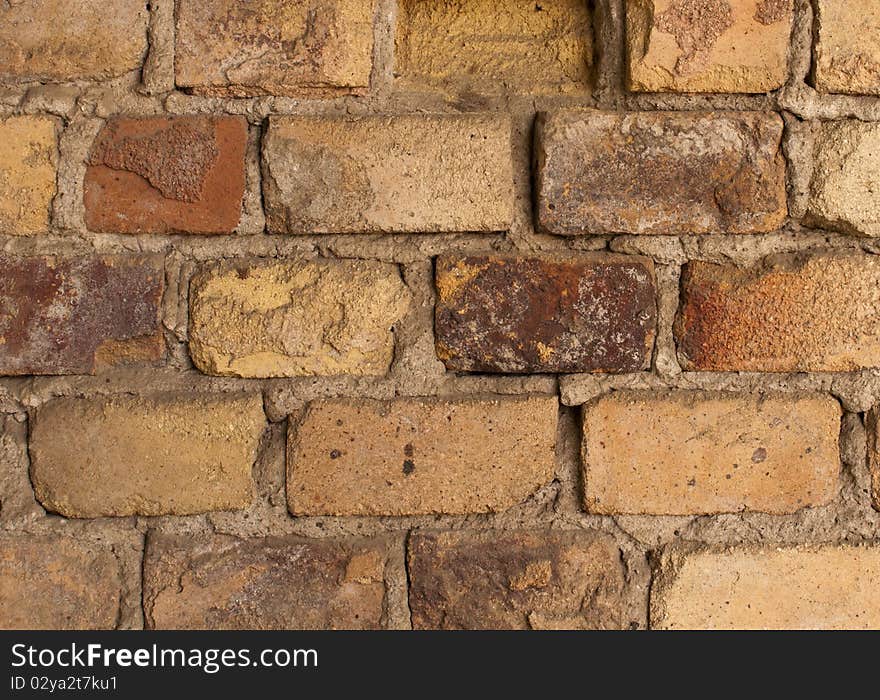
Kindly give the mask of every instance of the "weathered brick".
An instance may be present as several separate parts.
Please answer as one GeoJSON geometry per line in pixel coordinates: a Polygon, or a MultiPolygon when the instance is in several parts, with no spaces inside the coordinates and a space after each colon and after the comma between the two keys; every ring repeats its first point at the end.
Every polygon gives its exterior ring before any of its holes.
{"type": "Polygon", "coordinates": [[[8,2],[0,4],[0,82],[52,81],[59,82],[83,79],[106,79],[139,69],[147,47],[148,5],[141,0],[75,0],[29,0],[25,2],[8,2]]]}
{"type": "Polygon", "coordinates": [[[89,374],[105,367],[133,361],[154,361],[164,357],[165,345],[159,314],[164,284],[163,260],[161,256],[138,256],[109,255],[80,257],[20,257],[0,256],[0,307],[5,311],[0,317],[0,374],[89,374]]]}
{"type": "Polygon", "coordinates": [[[875,629],[880,626],[880,602],[876,594],[880,581],[880,548],[871,546],[829,545],[777,548],[713,548],[693,551],[673,550],[664,553],[651,593],[651,624],[655,629],[875,629]]]}
{"type": "Polygon", "coordinates": [[[460,91],[496,92],[500,89],[534,92],[565,92],[584,89],[588,83],[592,61],[592,24],[588,4],[582,0],[545,0],[539,4],[524,0],[500,4],[489,0],[402,0],[398,7],[395,59],[395,74],[408,84],[456,89],[460,91]]]}
{"type": "MultiPolygon", "coordinates": [[[[18,116],[0,120],[0,234],[15,235],[42,233],[48,229],[51,203],[56,191],[56,173],[58,157],[56,138],[56,122],[51,118],[35,116],[18,116]]],[[[0,7],[0,17],[3,11],[0,7]]]]}
{"type": "Polygon", "coordinates": [[[436,263],[437,304],[435,318],[437,353],[449,369],[462,371],[515,372],[633,372],[649,367],[655,334],[656,310],[653,262],[647,258],[597,254],[590,255],[525,257],[505,256],[443,256],[436,263]]]}
{"type": "Polygon", "coordinates": [[[587,110],[576,110],[540,114],[536,134],[536,162],[537,214],[541,230],[560,235],[624,233],[653,234],[749,233],[775,231],[786,219],[785,163],[779,147],[784,124],[778,114],[753,112],[704,113],[700,112],[677,113],[667,112],[615,113],[587,110]]]}
{"type": "Polygon", "coordinates": [[[847,371],[880,366],[880,315],[875,301],[880,280],[880,261],[875,256],[846,253],[816,255],[775,255],[750,268],[695,262],[686,264],[682,277],[682,303],[675,324],[681,366],[693,370],[791,372],[800,371],[847,371]]]}
{"type": "Polygon", "coordinates": [[[876,156],[880,145],[880,124],[848,120],[825,122],[818,126],[813,149],[813,167],[808,207],[804,223],[859,235],[880,236],[880,192],[875,184],[880,178],[880,165],[876,156]]]}
{"type": "Polygon", "coordinates": [[[868,429],[867,433],[868,445],[868,463],[871,476],[872,486],[871,492],[873,505],[876,510],[880,510],[880,407],[876,407],[868,412],[865,421],[868,429]]]}
{"type": "Polygon", "coordinates": [[[253,0],[243,3],[236,0],[177,0],[177,13],[175,70],[177,85],[197,93],[242,96],[269,94],[300,96],[331,96],[335,94],[362,93],[369,86],[372,63],[374,0],[253,0]]]}
{"type": "Polygon", "coordinates": [[[409,539],[408,565],[410,584],[409,602],[413,627],[420,629],[618,629],[624,626],[623,605],[625,590],[625,572],[620,550],[610,535],[589,530],[532,532],[520,531],[496,531],[416,532],[409,539]]]}
{"type": "Polygon", "coordinates": [[[426,399],[398,399],[388,402],[368,400],[325,400],[312,402],[298,425],[289,430],[287,492],[290,511],[295,515],[406,515],[440,513],[458,514],[501,511],[521,502],[554,478],[557,402],[554,396],[450,401],[426,399]]]}
{"type": "Polygon", "coordinates": [[[816,395],[751,395],[686,391],[659,392],[623,391],[601,397],[583,408],[583,485],[585,508],[592,513],[674,515],[732,513],[747,510],[778,514],[792,513],[804,507],[825,505],[834,499],[839,489],[839,455],[840,407],[833,398],[816,395]]]}
{"type": "Polygon", "coordinates": [[[121,600],[121,577],[120,566],[109,545],[90,544],[78,537],[28,535],[6,535],[0,538],[0,629],[113,629],[116,625],[121,600]]]}
{"type": "Polygon", "coordinates": [[[788,54],[793,18],[793,0],[626,0],[626,19],[629,89],[636,91],[659,92],[695,92],[762,93],[782,87],[788,76],[788,54]]]}
{"type": "Polygon", "coordinates": [[[392,328],[407,311],[411,298],[396,265],[354,260],[317,260],[305,262],[279,262],[263,264],[240,261],[235,265],[212,269],[196,277],[191,284],[189,348],[196,366],[205,373],[251,377],[322,375],[386,375],[394,355],[394,339],[392,328]]]}
{"type": "Polygon", "coordinates": [[[144,565],[144,607],[147,627],[159,629],[375,629],[384,626],[385,568],[389,553],[388,539],[308,540],[289,536],[242,540],[227,536],[201,537],[150,534],[144,565]]]}
{"type": "Polygon", "coordinates": [[[92,231],[116,233],[178,233],[219,234],[232,232],[239,223],[245,181],[244,158],[247,136],[246,122],[240,117],[173,116],[137,119],[121,117],[111,119],[98,135],[90,153],[85,179],[86,226],[92,231]]]}
{"type": "Polygon", "coordinates": [[[265,201],[268,227],[273,233],[329,233],[499,231],[508,229],[512,216],[513,194],[511,123],[507,115],[467,114],[329,118],[309,117],[271,117],[263,146],[265,201]]]}
{"type": "Polygon", "coordinates": [[[252,469],[265,422],[260,394],[204,397],[163,394],[151,397],[122,396],[91,399],[66,398],[50,401],[35,411],[30,438],[31,476],[37,497],[48,510],[70,517],[184,514],[246,507],[253,497],[252,469]]]}
{"type": "Polygon", "coordinates": [[[816,88],[819,92],[880,95],[880,7],[872,0],[819,0],[816,4],[816,40],[814,48],[814,80],[816,88]]]}

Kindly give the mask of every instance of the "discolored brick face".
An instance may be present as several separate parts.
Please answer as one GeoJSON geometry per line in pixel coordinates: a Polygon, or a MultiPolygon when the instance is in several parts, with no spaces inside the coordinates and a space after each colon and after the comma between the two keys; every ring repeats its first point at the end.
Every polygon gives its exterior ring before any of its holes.
{"type": "Polygon", "coordinates": [[[238,117],[173,116],[138,119],[121,117],[111,119],[98,135],[92,147],[85,176],[84,195],[87,228],[92,231],[108,233],[180,233],[213,234],[230,233],[238,226],[245,183],[244,160],[247,136],[246,121],[238,117]]]}
{"type": "Polygon", "coordinates": [[[788,75],[788,52],[793,19],[794,0],[626,0],[628,78],[629,90],[651,92],[692,92],[761,93],[777,89],[783,85],[788,75]]]}
{"type": "Polygon", "coordinates": [[[90,374],[107,367],[124,363],[157,361],[165,355],[165,343],[159,316],[164,284],[164,264],[161,256],[132,256],[111,255],[80,257],[0,257],[0,374],[15,375],[40,374],[90,374]]]}
{"type": "Polygon", "coordinates": [[[199,94],[241,96],[266,94],[319,97],[362,92],[369,86],[372,65],[374,0],[252,0],[243,3],[236,0],[177,0],[175,66],[176,84],[199,94]]]}
{"type": "Polygon", "coordinates": [[[157,629],[378,629],[384,625],[385,573],[390,543],[385,539],[329,539],[309,540],[287,536],[242,540],[227,536],[198,537],[152,534],[148,539],[144,565],[144,605],[147,628],[157,629]]]}
{"type": "Polygon", "coordinates": [[[312,402],[298,425],[290,424],[288,441],[287,495],[290,512],[296,515],[379,515],[458,514],[502,511],[523,501],[551,480],[555,472],[555,448],[558,401],[555,397],[523,397],[480,400],[398,399],[388,402],[364,400],[329,400],[312,402]]]}
{"type": "Polygon", "coordinates": [[[752,112],[662,112],[616,113],[587,110],[541,113],[536,130],[536,186],[538,225],[546,232],[561,235],[605,234],[615,233],[654,234],[753,233],[775,231],[786,219],[785,164],[780,148],[783,124],[779,114],[752,112]]]}
{"type": "Polygon", "coordinates": [[[880,548],[869,546],[829,545],[773,548],[712,548],[692,550],[671,549],[664,553],[651,592],[651,626],[656,629],[876,629],[880,624],[880,605],[875,594],[880,581],[880,548]]]}
{"type": "Polygon", "coordinates": [[[122,588],[120,565],[109,545],[91,544],[80,538],[25,534],[0,536],[0,629],[18,630],[35,629],[112,629],[116,627],[122,588]]]}
{"type": "Polygon", "coordinates": [[[410,582],[409,604],[414,629],[619,629],[626,625],[622,610],[626,585],[621,553],[611,536],[589,530],[532,532],[524,531],[462,531],[453,532],[416,532],[409,538],[408,567],[410,582]]]}
{"type": "Polygon", "coordinates": [[[48,229],[51,203],[56,191],[58,152],[56,137],[56,122],[53,118],[34,116],[17,116],[0,120],[0,234],[23,235],[44,233],[48,229]]]}
{"type": "Polygon", "coordinates": [[[633,372],[649,367],[656,329],[656,310],[653,262],[646,258],[605,255],[591,255],[559,257],[441,256],[436,263],[437,304],[435,314],[436,353],[450,370],[490,372],[633,372]]]}
{"type": "Polygon", "coordinates": [[[732,513],[747,510],[771,513],[792,513],[802,508],[827,505],[839,492],[839,457],[840,407],[834,399],[817,395],[757,395],[691,391],[656,392],[619,390],[584,406],[582,455],[584,503],[588,512],[606,514],[678,515],[732,513]]]}
{"type": "Polygon", "coordinates": [[[43,404],[34,412],[30,437],[31,477],[38,500],[50,511],[77,518],[142,515],[181,515],[246,507],[253,499],[252,469],[265,424],[260,394],[201,396],[162,394],[148,397],[116,396],[95,399],[61,398],[43,404]]]}
{"type": "Polygon", "coordinates": [[[817,90],[826,93],[837,93],[875,95],[880,94],[880,7],[871,0],[819,0],[816,4],[816,40],[814,48],[814,82],[817,90]]]}
{"type": "Polygon", "coordinates": [[[748,269],[696,261],[686,264],[682,277],[682,302],[674,325],[681,365],[690,370],[787,372],[802,371],[849,371],[880,366],[880,315],[874,302],[880,282],[880,262],[873,256],[844,253],[818,255],[775,255],[748,269]]]}

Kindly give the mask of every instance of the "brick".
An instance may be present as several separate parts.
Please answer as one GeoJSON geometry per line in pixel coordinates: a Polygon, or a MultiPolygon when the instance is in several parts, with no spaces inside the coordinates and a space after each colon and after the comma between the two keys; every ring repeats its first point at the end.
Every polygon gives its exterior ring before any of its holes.
{"type": "Polygon", "coordinates": [[[30,434],[31,476],[38,500],[50,511],[77,518],[140,515],[183,515],[216,510],[243,508],[251,503],[253,494],[252,469],[265,423],[260,394],[205,397],[162,394],[150,397],[123,396],[89,399],[67,398],[53,400],[36,409],[30,434]]]}
{"type": "Polygon", "coordinates": [[[583,486],[585,507],[590,513],[613,514],[681,515],[731,513],[746,510],[777,514],[792,513],[802,508],[826,505],[838,494],[840,465],[838,443],[841,411],[836,399],[819,395],[754,395],[688,391],[653,392],[621,391],[601,397],[583,408],[583,486]]]}
{"type": "Polygon", "coordinates": [[[875,184],[880,175],[880,168],[876,156],[880,143],[880,125],[852,120],[827,122],[818,125],[813,150],[813,166],[809,200],[804,223],[858,235],[880,236],[880,195],[875,184]]]}
{"type": "Polygon", "coordinates": [[[144,605],[147,627],[157,629],[376,629],[384,625],[385,568],[389,555],[389,542],[385,539],[331,539],[309,540],[288,536],[242,540],[227,536],[197,537],[150,533],[144,564],[144,605]]]}
{"type": "Polygon", "coordinates": [[[650,258],[595,254],[563,257],[467,256],[450,255],[439,258],[436,265],[437,303],[435,317],[437,355],[449,370],[491,372],[635,372],[649,367],[656,330],[656,311],[654,269],[650,258]]]}
{"type": "Polygon", "coordinates": [[[622,613],[625,588],[625,572],[620,550],[611,535],[587,530],[571,531],[496,531],[416,532],[409,538],[408,565],[410,584],[409,604],[414,629],[619,629],[625,624],[622,613]]]}
{"type": "Polygon", "coordinates": [[[787,79],[789,46],[793,20],[793,0],[626,0],[626,19],[628,70],[628,88],[633,91],[666,92],[764,93],[781,87],[787,79]]]}
{"type": "Polygon", "coordinates": [[[814,82],[819,92],[876,95],[880,94],[880,7],[871,0],[819,0],[816,4],[816,37],[814,49],[814,82]]]}
{"type": "Polygon", "coordinates": [[[139,69],[147,47],[147,27],[149,12],[143,0],[114,0],[111,4],[103,0],[30,0],[26,2],[8,2],[0,4],[0,82],[60,82],[87,79],[105,80],[139,69]]]}
{"type": "Polygon", "coordinates": [[[875,256],[848,253],[814,255],[787,254],[772,256],[749,268],[690,261],[685,267],[681,280],[682,300],[674,329],[681,364],[685,369],[718,371],[799,372],[851,371],[862,368],[880,367],[880,319],[875,301],[880,280],[880,262],[875,256]]]}
{"type": "Polygon", "coordinates": [[[540,114],[536,132],[536,161],[537,216],[540,228],[546,232],[561,235],[628,233],[633,234],[767,233],[778,228],[786,219],[785,162],[779,148],[784,123],[778,114],[753,112],[705,113],[642,112],[616,113],[587,110],[574,110],[540,114]]]}
{"type": "Polygon", "coordinates": [[[0,234],[17,235],[44,233],[48,229],[51,203],[56,191],[56,174],[58,158],[55,121],[50,118],[34,116],[18,116],[0,120],[0,234]]]}
{"type": "Polygon", "coordinates": [[[80,538],[25,534],[0,536],[0,629],[112,629],[116,627],[121,597],[121,580],[120,565],[108,544],[91,544],[80,538]]]}
{"type": "Polygon", "coordinates": [[[67,257],[44,256],[24,257],[0,256],[0,306],[4,311],[0,319],[0,374],[11,375],[44,374],[93,374],[101,369],[129,362],[151,362],[165,357],[165,344],[160,318],[160,309],[164,285],[164,262],[162,256],[122,255],[67,257]]]}
{"type": "Polygon", "coordinates": [[[234,0],[177,0],[175,71],[177,85],[199,94],[228,95],[239,97],[267,94],[320,97],[363,92],[369,87],[372,64],[374,0],[254,0],[244,3],[234,0]]]}
{"type": "Polygon", "coordinates": [[[324,400],[312,402],[298,425],[289,429],[287,491],[290,512],[295,515],[408,515],[440,513],[457,514],[502,511],[523,501],[554,477],[557,407],[556,397],[536,397],[449,401],[429,399],[363,400],[324,400]]]}
{"type": "Polygon", "coordinates": [[[871,477],[871,493],[874,510],[880,510],[880,407],[876,407],[867,413],[865,420],[867,429],[868,451],[868,464],[871,477]]]}
{"type": "Polygon", "coordinates": [[[92,231],[114,233],[181,233],[214,234],[230,233],[238,226],[245,183],[244,159],[247,136],[246,121],[238,117],[173,116],[137,119],[121,117],[111,119],[98,135],[92,147],[85,176],[84,193],[87,228],[92,231]]]}
{"type": "Polygon", "coordinates": [[[385,375],[394,357],[393,325],[402,319],[410,304],[411,295],[404,284],[396,265],[354,260],[317,260],[306,262],[278,262],[267,264],[240,261],[232,267],[214,268],[196,277],[191,284],[189,348],[194,362],[199,369],[209,374],[257,377],[327,375],[385,375]]]}
{"type": "Polygon", "coordinates": [[[268,228],[272,233],[327,233],[505,231],[511,222],[513,202],[512,133],[510,118],[505,115],[473,114],[446,114],[332,118],[306,117],[271,117],[263,146],[264,192],[268,228]]]}
{"type": "Polygon", "coordinates": [[[398,6],[395,58],[395,73],[406,84],[480,92],[497,92],[499,88],[520,92],[567,92],[586,89],[590,77],[593,49],[592,24],[587,3],[580,0],[545,0],[539,4],[522,0],[503,4],[486,0],[403,0],[398,6]]]}
{"type": "Polygon", "coordinates": [[[670,629],[875,629],[880,625],[880,605],[876,593],[880,580],[880,548],[869,546],[830,545],[772,548],[713,548],[693,551],[675,550],[665,552],[651,591],[651,623],[653,628],[670,629]]]}

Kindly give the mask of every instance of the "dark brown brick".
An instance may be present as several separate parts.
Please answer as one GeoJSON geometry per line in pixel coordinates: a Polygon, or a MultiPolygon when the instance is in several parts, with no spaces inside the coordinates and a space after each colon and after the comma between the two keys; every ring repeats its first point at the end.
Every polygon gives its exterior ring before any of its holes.
{"type": "Polygon", "coordinates": [[[435,317],[437,353],[449,369],[461,371],[503,372],[630,372],[645,369],[649,364],[655,335],[656,311],[653,263],[645,258],[599,254],[561,258],[497,256],[447,256],[439,258],[435,272],[438,297],[435,317]]]}
{"type": "Polygon", "coordinates": [[[612,537],[599,532],[579,530],[534,532],[508,531],[414,533],[409,540],[408,566],[411,585],[409,598],[413,627],[417,629],[579,629],[620,628],[622,624],[625,575],[620,552],[612,537]]]}
{"type": "Polygon", "coordinates": [[[164,283],[163,261],[160,256],[96,256],[67,258],[51,257],[4,257],[0,258],[0,373],[10,375],[35,374],[89,374],[102,367],[132,361],[156,361],[164,355],[164,342],[159,316],[164,283]]]}
{"type": "Polygon", "coordinates": [[[390,543],[387,539],[309,540],[290,536],[242,540],[227,536],[200,538],[154,534],[149,537],[144,566],[144,604],[147,627],[159,629],[374,629],[382,627],[385,596],[385,569],[390,543]]]}
{"type": "Polygon", "coordinates": [[[239,222],[245,180],[244,159],[247,135],[246,122],[241,117],[173,116],[138,119],[122,117],[111,119],[98,136],[92,148],[85,178],[86,225],[92,231],[118,233],[181,233],[216,234],[233,232],[239,222]]]}

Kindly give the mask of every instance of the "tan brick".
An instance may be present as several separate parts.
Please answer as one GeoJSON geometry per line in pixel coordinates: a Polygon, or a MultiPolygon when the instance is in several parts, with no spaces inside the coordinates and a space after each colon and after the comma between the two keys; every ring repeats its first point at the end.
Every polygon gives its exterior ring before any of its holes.
{"type": "Polygon", "coordinates": [[[876,301],[880,278],[880,259],[870,255],[844,253],[819,255],[775,255],[750,268],[695,262],[687,263],[682,276],[682,304],[674,327],[682,366],[692,370],[790,372],[801,371],[848,371],[864,368],[880,367],[880,315],[876,301]]]}
{"type": "Polygon", "coordinates": [[[231,267],[214,268],[196,277],[191,284],[189,347],[196,367],[209,374],[255,377],[327,375],[386,375],[394,355],[394,337],[392,329],[408,309],[411,298],[396,265],[354,260],[317,260],[305,262],[277,262],[270,264],[241,261],[231,267]]]}
{"type": "Polygon", "coordinates": [[[260,394],[206,397],[169,395],[83,399],[56,399],[36,409],[30,437],[31,475],[37,497],[48,510],[70,517],[184,514],[246,507],[253,498],[252,468],[265,422],[260,394]]]}
{"type": "Polygon", "coordinates": [[[813,151],[813,167],[809,203],[804,223],[859,235],[880,236],[880,192],[875,184],[880,178],[880,163],[876,157],[880,144],[880,124],[850,120],[825,122],[818,126],[813,151]]]}
{"type": "Polygon", "coordinates": [[[300,96],[331,96],[335,94],[362,93],[369,86],[372,63],[374,0],[252,0],[245,2],[234,0],[177,0],[177,11],[175,69],[177,85],[197,93],[242,96],[269,94],[300,96]]]}
{"type": "Polygon", "coordinates": [[[730,513],[748,510],[769,513],[792,513],[803,507],[824,505],[833,500],[839,489],[839,455],[840,407],[834,399],[817,395],[745,395],[690,391],[652,392],[622,391],[604,396],[583,407],[583,470],[585,507],[592,513],[671,515],[730,513]]]}
{"type": "Polygon", "coordinates": [[[513,194],[511,123],[507,115],[473,114],[446,114],[331,118],[305,117],[272,117],[263,145],[264,189],[268,227],[272,233],[322,233],[506,231],[512,218],[513,194]]]}
{"type": "Polygon", "coordinates": [[[26,534],[17,536],[7,535],[0,537],[0,629],[112,629],[116,626],[121,596],[121,579],[120,564],[108,545],[90,544],[80,538],[26,534]]]}
{"type": "Polygon", "coordinates": [[[496,531],[416,532],[409,539],[408,566],[410,582],[409,604],[414,629],[618,629],[624,626],[625,572],[620,550],[610,535],[589,530],[532,532],[522,531],[496,531]]]}
{"type": "Polygon", "coordinates": [[[875,95],[880,94],[880,6],[873,0],[819,0],[816,4],[816,40],[814,50],[814,76],[816,88],[819,92],[875,95]]]}
{"type": "Polygon", "coordinates": [[[793,19],[793,0],[626,0],[626,21],[629,89],[635,91],[658,92],[695,92],[762,93],[781,87],[787,79],[789,46],[793,19]]]}
{"type": "Polygon", "coordinates": [[[287,490],[290,512],[296,515],[407,515],[437,513],[458,514],[501,511],[521,502],[554,477],[557,404],[555,396],[498,399],[449,401],[426,399],[398,399],[388,402],[365,400],[329,400],[312,402],[298,426],[291,425],[289,433],[287,490]]]}
{"type": "Polygon", "coordinates": [[[540,4],[529,0],[500,3],[488,0],[403,0],[398,6],[395,58],[395,73],[407,84],[462,91],[493,92],[504,90],[527,92],[565,92],[584,89],[588,82],[592,61],[592,24],[588,4],[582,0],[543,0],[540,4]]]}
{"type": "Polygon", "coordinates": [[[389,554],[389,542],[386,538],[309,540],[288,536],[242,540],[227,536],[200,537],[150,534],[144,564],[144,607],[147,627],[158,629],[376,629],[384,624],[385,569],[389,554]]]}
{"type": "Polygon", "coordinates": [[[29,0],[25,2],[7,2],[0,4],[0,82],[51,81],[60,82],[84,79],[107,79],[139,69],[147,48],[147,25],[149,12],[144,0],[75,0],[29,0]]]}
{"type": "Polygon", "coordinates": [[[651,593],[651,623],[653,628],[668,629],[875,629],[880,627],[880,602],[876,594],[880,581],[880,548],[871,546],[829,545],[785,548],[742,548],[695,550],[672,550],[664,553],[651,593]]]}
{"type": "MultiPolygon", "coordinates": [[[[23,235],[47,232],[49,224],[50,207],[56,191],[56,173],[58,158],[55,121],[50,118],[35,116],[19,116],[0,120],[0,234],[23,235]]],[[[3,11],[0,7],[0,17],[3,11]]]]}

